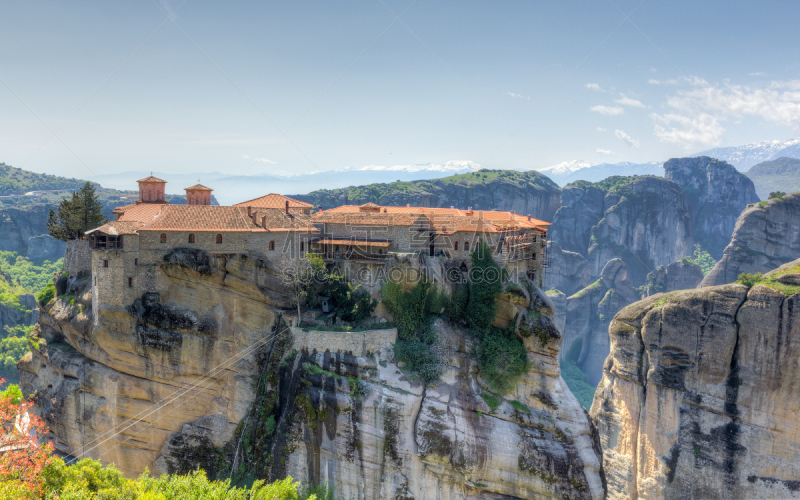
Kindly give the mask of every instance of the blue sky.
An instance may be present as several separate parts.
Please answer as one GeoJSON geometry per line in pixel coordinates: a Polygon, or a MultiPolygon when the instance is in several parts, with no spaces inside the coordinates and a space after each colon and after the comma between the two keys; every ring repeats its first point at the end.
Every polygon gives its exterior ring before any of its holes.
{"type": "Polygon", "coordinates": [[[0,50],[0,161],[35,171],[86,178],[115,171],[152,170],[165,172],[298,173],[371,165],[407,165],[469,160],[489,168],[533,169],[571,160],[603,162],[663,160],[716,146],[797,137],[800,118],[799,2],[646,1],[482,2],[377,1],[361,2],[209,2],[197,0],[157,0],[133,2],[5,2],[0,7],[4,35],[0,50]]]}

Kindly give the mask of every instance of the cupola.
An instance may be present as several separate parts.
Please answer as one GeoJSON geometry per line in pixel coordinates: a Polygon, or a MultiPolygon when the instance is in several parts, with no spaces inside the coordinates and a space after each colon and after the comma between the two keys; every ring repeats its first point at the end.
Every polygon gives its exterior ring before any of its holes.
{"type": "Polygon", "coordinates": [[[211,205],[211,195],[212,189],[197,183],[196,185],[186,188],[185,187],[186,195],[187,205],[211,205]]]}
{"type": "Polygon", "coordinates": [[[165,187],[166,181],[155,177],[151,175],[151,176],[138,180],[139,188],[139,203],[166,203],[165,196],[165,187]]]}

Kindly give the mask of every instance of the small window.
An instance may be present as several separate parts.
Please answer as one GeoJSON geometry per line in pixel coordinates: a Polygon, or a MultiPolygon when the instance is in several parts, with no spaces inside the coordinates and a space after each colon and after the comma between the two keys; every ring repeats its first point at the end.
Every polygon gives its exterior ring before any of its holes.
{"type": "Polygon", "coordinates": [[[270,241],[268,246],[269,250],[274,251],[275,247],[275,245],[274,241],[270,241]]]}
{"type": "Polygon", "coordinates": [[[217,234],[216,237],[216,244],[222,244],[222,236],[221,234],[217,234]]]}
{"type": "Polygon", "coordinates": [[[469,243],[470,242],[466,241],[464,243],[464,251],[469,251],[469,243]]]}
{"type": "Polygon", "coordinates": [[[138,258],[135,258],[135,265],[138,265],[138,258]]]}
{"type": "Polygon", "coordinates": [[[132,277],[128,277],[128,284],[129,288],[132,288],[133,286],[133,279],[132,277]]]}
{"type": "Polygon", "coordinates": [[[300,241],[300,250],[301,252],[304,251],[304,241],[300,241]]]}
{"type": "Polygon", "coordinates": [[[108,268],[109,266],[109,260],[103,260],[103,266],[104,268],[108,268]]]}
{"type": "Polygon", "coordinates": [[[195,243],[195,235],[192,233],[191,232],[188,236],[188,243],[192,244],[195,243]]]}
{"type": "Polygon", "coordinates": [[[160,238],[160,243],[162,243],[162,244],[167,242],[167,236],[165,233],[161,233],[160,238]]]}
{"type": "Polygon", "coordinates": [[[454,242],[454,250],[457,251],[458,251],[459,247],[459,242],[455,241],[457,242],[454,242]]]}

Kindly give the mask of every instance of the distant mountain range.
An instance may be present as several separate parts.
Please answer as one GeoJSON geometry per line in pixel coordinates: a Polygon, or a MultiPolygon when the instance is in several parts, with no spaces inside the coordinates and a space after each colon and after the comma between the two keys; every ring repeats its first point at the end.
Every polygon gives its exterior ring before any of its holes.
{"type": "Polygon", "coordinates": [[[622,162],[613,164],[608,163],[592,164],[582,161],[568,161],[538,171],[549,177],[561,187],[578,180],[593,182],[598,182],[613,175],[627,176],[638,175],[664,176],[663,163],[656,161],[645,163],[622,162]]]}
{"type": "Polygon", "coordinates": [[[754,183],[758,195],[761,200],[767,200],[771,192],[781,192],[790,193],[800,191],[800,159],[783,157],[773,160],[760,163],[753,167],[745,173],[754,183]]]}
{"type": "Polygon", "coordinates": [[[725,161],[733,165],[740,171],[746,171],[751,167],[762,162],[776,159],[784,157],[793,158],[800,158],[800,138],[786,141],[772,140],[746,144],[741,146],[729,147],[723,147],[711,149],[692,155],[693,156],[708,156],[725,161]]]}

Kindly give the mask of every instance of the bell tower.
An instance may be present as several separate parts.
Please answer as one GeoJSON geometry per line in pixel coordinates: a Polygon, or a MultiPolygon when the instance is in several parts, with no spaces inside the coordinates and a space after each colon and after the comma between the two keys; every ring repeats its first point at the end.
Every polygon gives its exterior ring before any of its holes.
{"type": "Polygon", "coordinates": [[[211,205],[211,197],[212,189],[200,184],[197,184],[188,188],[185,188],[187,205],[211,205]]]}
{"type": "Polygon", "coordinates": [[[152,176],[137,181],[139,185],[139,198],[138,203],[166,203],[165,196],[165,187],[166,181],[152,176]]]}

